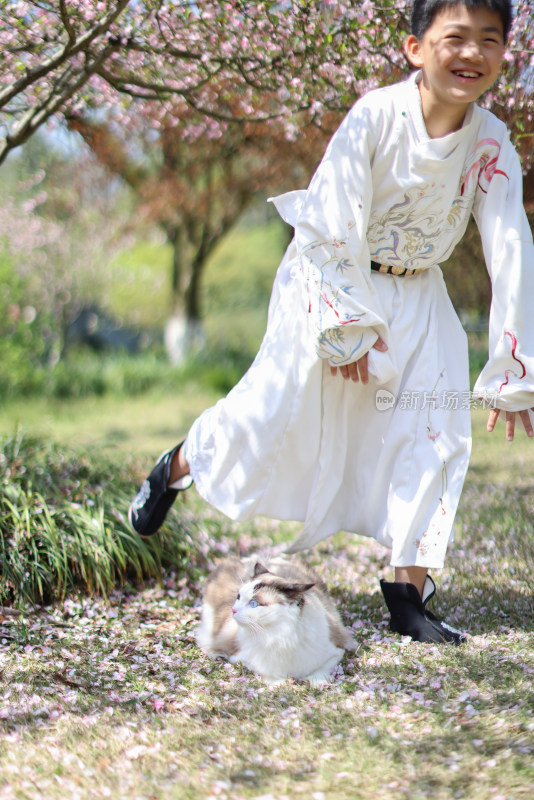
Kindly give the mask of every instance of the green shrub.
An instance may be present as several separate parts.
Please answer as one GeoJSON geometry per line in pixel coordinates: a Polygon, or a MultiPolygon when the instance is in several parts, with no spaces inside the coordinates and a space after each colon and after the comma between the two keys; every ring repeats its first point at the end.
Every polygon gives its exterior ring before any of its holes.
{"type": "Polygon", "coordinates": [[[194,567],[191,533],[174,519],[174,536],[157,536],[145,541],[131,531],[127,521],[127,510],[134,488],[127,466],[111,462],[101,456],[67,453],[50,443],[17,435],[3,440],[0,449],[0,603],[22,601],[46,603],[77,591],[106,595],[115,585],[161,575],[163,567],[172,565],[184,571],[194,567]]]}

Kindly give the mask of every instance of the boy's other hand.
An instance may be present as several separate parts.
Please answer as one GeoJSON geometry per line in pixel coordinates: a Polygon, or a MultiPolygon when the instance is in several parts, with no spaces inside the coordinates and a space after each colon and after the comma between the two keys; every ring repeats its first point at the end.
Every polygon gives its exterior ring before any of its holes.
{"type": "MultiPolygon", "coordinates": [[[[336,376],[338,369],[345,380],[351,380],[355,382],[361,381],[363,384],[367,384],[369,380],[368,367],[368,355],[367,353],[356,361],[349,364],[338,367],[330,366],[331,374],[336,376]]],[[[377,340],[372,347],[382,352],[389,350],[386,344],[379,336],[377,340]]]]}
{"type": "MultiPolygon", "coordinates": [[[[516,414],[518,415],[528,436],[530,437],[534,436],[534,432],[528,409],[517,412],[505,412],[506,416],[505,431],[507,440],[511,442],[514,438],[516,419],[516,414]]],[[[487,428],[488,432],[492,432],[494,428],[501,411],[500,409],[492,409],[490,412],[487,424],[487,428]]],[[[534,407],[530,410],[534,411],[534,407]]]]}

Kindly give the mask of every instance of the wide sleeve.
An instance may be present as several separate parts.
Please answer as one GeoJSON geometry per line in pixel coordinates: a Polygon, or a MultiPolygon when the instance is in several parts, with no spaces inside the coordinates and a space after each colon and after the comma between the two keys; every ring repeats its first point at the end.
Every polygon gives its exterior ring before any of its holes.
{"type": "Polygon", "coordinates": [[[334,136],[307,190],[300,199],[295,228],[295,236],[300,266],[304,280],[311,334],[314,338],[318,355],[336,366],[347,364],[359,359],[373,346],[379,335],[388,343],[388,332],[379,299],[370,278],[370,257],[366,235],[373,193],[371,167],[375,142],[381,136],[372,110],[359,102],[352,109],[334,136]]]}
{"type": "Polygon", "coordinates": [[[489,325],[489,358],[475,385],[474,392],[501,410],[518,411],[534,407],[534,248],[531,230],[523,207],[522,190],[522,176],[519,158],[509,139],[505,137],[496,156],[485,165],[485,171],[479,183],[473,211],[481,236],[486,264],[492,284],[492,296],[489,325]]]}

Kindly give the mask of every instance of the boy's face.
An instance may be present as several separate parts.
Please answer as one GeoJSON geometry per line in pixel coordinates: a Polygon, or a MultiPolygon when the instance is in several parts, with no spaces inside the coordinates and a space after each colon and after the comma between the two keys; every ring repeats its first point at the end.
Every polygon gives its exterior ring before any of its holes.
{"type": "Polygon", "coordinates": [[[411,63],[422,69],[425,89],[435,102],[451,105],[466,106],[476,99],[494,83],[499,74],[504,48],[504,39],[502,23],[499,14],[484,7],[469,9],[460,4],[440,9],[420,41],[411,35],[406,42],[406,53],[411,63]]]}

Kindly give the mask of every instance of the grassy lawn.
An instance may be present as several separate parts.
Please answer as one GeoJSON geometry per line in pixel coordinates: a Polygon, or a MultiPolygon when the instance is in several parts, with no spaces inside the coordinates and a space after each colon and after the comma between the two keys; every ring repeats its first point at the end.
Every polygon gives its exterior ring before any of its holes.
{"type": "Polygon", "coordinates": [[[96,457],[102,450],[145,459],[145,464],[184,435],[200,411],[217,400],[219,395],[214,391],[202,390],[197,386],[187,385],[184,390],[174,396],[170,393],[151,393],[131,398],[110,395],[65,401],[49,398],[34,398],[5,403],[0,421],[0,435],[11,435],[19,426],[24,432],[46,437],[50,436],[54,441],[89,451],[95,450],[96,457]]]}
{"type": "MultiPolygon", "coordinates": [[[[521,433],[513,445],[504,440],[504,426],[490,436],[484,432],[485,414],[474,413],[474,453],[447,567],[437,578],[439,589],[432,610],[473,634],[461,649],[414,644],[389,633],[377,577],[389,575],[387,553],[373,542],[340,533],[305,556],[323,574],[360,647],[347,655],[330,685],[321,690],[293,681],[272,689],[239,667],[208,659],[193,642],[202,585],[207,571],[225,553],[273,552],[294,535],[297,526],[260,520],[253,524],[235,525],[206,507],[193,491],[172,515],[164,536],[188,535],[194,545],[188,574],[168,572],[161,583],[122,587],[107,600],[72,597],[53,607],[0,612],[0,799],[118,798],[122,800],[184,798],[276,798],[466,798],[470,800],[514,800],[534,795],[534,623],[531,582],[534,444],[521,433]]],[[[2,423],[4,432],[18,421],[99,459],[103,450],[132,462],[132,487],[155,453],[186,430],[191,418],[216,397],[191,392],[191,396],[150,395],[131,400],[104,399],[7,406],[2,423]]]]}
{"type": "MultiPolygon", "coordinates": [[[[51,437],[54,441],[89,450],[109,450],[145,459],[145,466],[149,464],[153,456],[182,437],[198,414],[217,400],[221,393],[187,381],[182,387],[167,391],[160,390],[129,398],[111,395],[70,400],[47,398],[18,399],[4,403],[0,420],[0,435],[10,435],[19,427],[28,433],[51,437]]],[[[506,485],[531,486],[534,481],[534,442],[529,441],[520,425],[513,443],[505,441],[503,423],[499,422],[494,432],[489,435],[485,430],[487,413],[475,408],[472,415],[473,431],[473,449],[468,483],[481,484],[489,482],[506,485]]]]}

